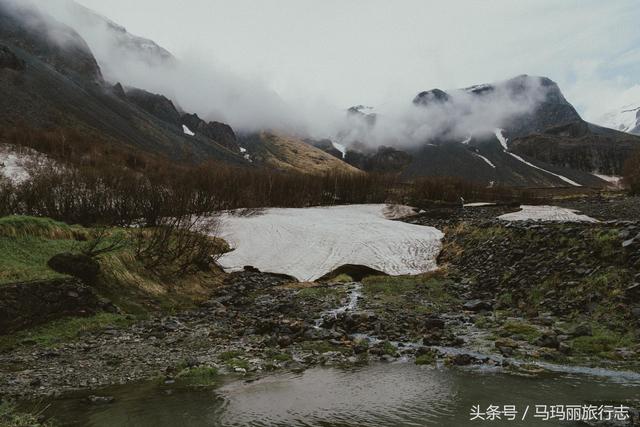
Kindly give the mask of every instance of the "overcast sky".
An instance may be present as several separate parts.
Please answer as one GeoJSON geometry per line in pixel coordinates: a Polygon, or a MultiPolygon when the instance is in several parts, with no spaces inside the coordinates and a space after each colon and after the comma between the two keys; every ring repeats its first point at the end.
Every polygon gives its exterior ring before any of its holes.
{"type": "Polygon", "coordinates": [[[436,87],[446,89],[505,79],[520,74],[545,75],[558,82],[567,96],[587,118],[593,119],[606,110],[633,101],[640,104],[640,2],[636,0],[490,0],[482,1],[370,0],[78,0],[84,4],[124,26],[132,33],[150,38],[180,57],[196,56],[243,76],[261,80],[285,99],[320,98],[342,107],[356,104],[379,105],[400,100],[410,101],[417,92],[436,87]]]}

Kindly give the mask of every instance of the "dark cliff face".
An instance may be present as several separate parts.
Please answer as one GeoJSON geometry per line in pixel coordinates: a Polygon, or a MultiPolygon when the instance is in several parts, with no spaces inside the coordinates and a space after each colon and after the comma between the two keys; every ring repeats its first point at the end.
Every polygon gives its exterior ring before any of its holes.
{"type": "Polygon", "coordinates": [[[0,45],[0,69],[10,69],[16,71],[23,71],[26,69],[26,65],[24,61],[17,57],[10,49],[5,46],[0,45]]]}
{"type": "Polygon", "coordinates": [[[98,81],[102,80],[101,72],[96,60],[84,40],[73,29],[34,9],[23,6],[11,6],[7,3],[0,1],[0,38],[5,44],[25,50],[62,73],[73,76],[75,74],[80,77],[98,81]]]}
{"type": "Polygon", "coordinates": [[[441,90],[436,88],[428,91],[424,91],[420,93],[414,98],[413,103],[414,105],[425,106],[429,106],[434,105],[443,104],[450,101],[450,96],[445,92],[441,90]]]}
{"type": "Polygon", "coordinates": [[[130,89],[126,94],[127,98],[135,104],[150,114],[168,123],[174,124],[176,126],[180,124],[180,114],[171,100],[162,95],[152,93],[139,89],[130,89]]]}
{"type": "Polygon", "coordinates": [[[236,135],[230,125],[216,121],[206,122],[200,118],[197,114],[183,114],[180,119],[182,124],[186,125],[189,129],[197,134],[200,134],[215,141],[229,150],[239,153],[240,151],[236,135]]]}

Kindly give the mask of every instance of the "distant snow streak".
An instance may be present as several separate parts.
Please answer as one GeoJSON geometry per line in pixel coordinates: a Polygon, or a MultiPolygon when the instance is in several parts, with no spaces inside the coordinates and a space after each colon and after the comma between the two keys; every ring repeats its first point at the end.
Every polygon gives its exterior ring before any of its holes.
{"type": "Polygon", "coordinates": [[[573,186],[581,187],[582,185],[570,179],[559,174],[554,173],[527,161],[523,158],[515,154],[508,151],[507,139],[503,135],[503,129],[496,129],[495,134],[501,145],[503,146],[504,152],[517,160],[531,167],[539,170],[546,173],[554,176],[564,181],[573,186]]]}

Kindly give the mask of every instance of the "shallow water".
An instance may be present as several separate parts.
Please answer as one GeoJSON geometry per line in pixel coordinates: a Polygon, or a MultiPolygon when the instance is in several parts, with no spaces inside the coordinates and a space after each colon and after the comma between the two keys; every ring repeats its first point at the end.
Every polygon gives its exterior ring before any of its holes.
{"type": "Polygon", "coordinates": [[[535,405],[601,403],[605,401],[618,403],[640,398],[640,381],[611,379],[566,373],[529,378],[494,372],[422,367],[409,363],[373,364],[354,370],[315,368],[300,374],[287,373],[270,376],[254,382],[232,381],[217,389],[192,389],[144,384],[130,385],[106,390],[99,394],[115,396],[113,404],[90,405],[84,396],[69,397],[53,402],[45,414],[55,416],[65,426],[136,426],[147,427],[184,426],[456,426],[501,424],[508,425],[575,425],[532,418],[535,405]],[[484,410],[489,405],[515,405],[521,416],[526,406],[531,405],[525,422],[486,422],[470,421],[471,407],[479,404],[484,410]]]}

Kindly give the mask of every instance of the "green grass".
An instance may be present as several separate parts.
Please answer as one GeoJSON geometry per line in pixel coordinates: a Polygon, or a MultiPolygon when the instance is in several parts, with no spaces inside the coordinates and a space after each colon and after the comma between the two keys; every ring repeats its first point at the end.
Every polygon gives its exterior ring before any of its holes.
{"type": "Polygon", "coordinates": [[[129,326],[132,322],[132,320],[121,315],[106,313],[100,313],[90,317],[77,317],[60,319],[38,327],[19,332],[15,334],[0,337],[0,349],[12,348],[18,345],[35,345],[46,348],[55,346],[59,344],[75,340],[83,334],[98,331],[107,328],[123,328],[129,326]]]}
{"type": "Polygon", "coordinates": [[[60,239],[75,240],[84,235],[82,227],[76,226],[70,226],[64,223],[47,218],[24,216],[8,216],[4,217],[0,217],[0,237],[8,237],[17,238],[30,236],[31,237],[39,237],[49,239],[60,239]]]}
{"type": "Polygon", "coordinates": [[[245,370],[249,368],[249,364],[247,360],[242,359],[238,358],[232,358],[225,361],[225,364],[231,368],[238,368],[245,369],[245,370]]]}
{"type": "Polygon", "coordinates": [[[459,301],[447,292],[447,287],[451,282],[431,274],[413,276],[376,276],[365,278],[363,282],[363,293],[369,298],[378,298],[386,305],[394,305],[428,314],[435,312],[445,311],[459,301]],[[420,305],[416,298],[429,302],[429,306],[420,305]]]}
{"type": "Polygon", "coordinates": [[[55,424],[50,421],[40,421],[39,413],[33,414],[20,412],[13,403],[4,401],[0,403],[0,426],[5,427],[53,427],[55,424]]]}
{"type": "Polygon", "coordinates": [[[502,331],[509,335],[518,335],[522,336],[525,340],[529,342],[533,342],[541,336],[540,331],[536,327],[525,322],[519,321],[506,321],[502,327],[502,331]]]}
{"type": "Polygon", "coordinates": [[[351,351],[345,347],[339,346],[334,345],[326,341],[306,341],[301,343],[302,349],[309,351],[316,351],[319,353],[324,353],[328,352],[335,351],[347,353],[351,351]]]}
{"type": "Polygon", "coordinates": [[[434,364],[436,360],[436,356],[434,352],[430,352],[424,354],[417,357],[416,356],[415,363],[418,365],[429,365],[434,364]]]}
{"type": "Polygon", "coordinates": [[[29,236],[20,238],[6,237],[0,237],[0,284],[5,283],[62,277],[64,276],[50,269],[47,265],[47,261],[54,255],[59,253],[72,251],[77,244],[75,240],[54,240],[38,237],[29,236]]]}
{"type": "Polygon", "coordinates": [[[212,386],[218,384],[218,372],[216,368],[204,366],[194,367],[182,370],[176,377],[176,379],[180,384],[194,386],[212,386]]]}
{"type": "Polygon", "coordinates": [[[304,298],[317,298],[321,299],[329,297],[336,297],[346,292],[342,287],[320,286],[316,286],[314,287],[309,287],[301,289],[298,293],[298,296],[304,298]]]}
{"type": "Polygon", "coordinates": [[[632,337],[628,334],[624,335],[613,331],[602,328],[594,328],[593,336],[583,336],[573,339],[571,343],[572,348],[577,354],[594,356],[592,355],[608,358],[615,358],[613,352],[616,348],[625,347],[632,345],[634,341],[632,337]]]}
{"type": "Polygon", "coordinates": [[[346,274],[340,274],[331,280],[332,282],[343,283],[353,282],[353,278],[350,276],[346,274]]]}

